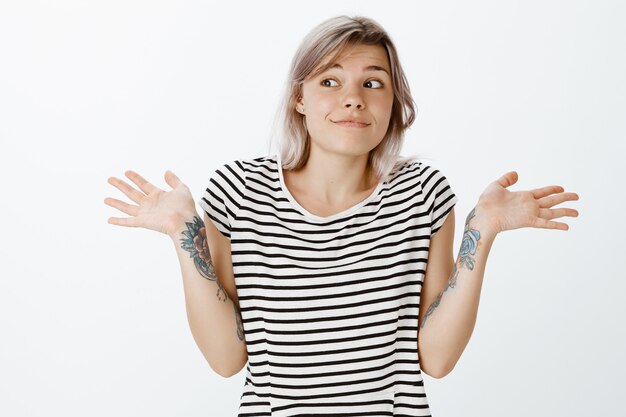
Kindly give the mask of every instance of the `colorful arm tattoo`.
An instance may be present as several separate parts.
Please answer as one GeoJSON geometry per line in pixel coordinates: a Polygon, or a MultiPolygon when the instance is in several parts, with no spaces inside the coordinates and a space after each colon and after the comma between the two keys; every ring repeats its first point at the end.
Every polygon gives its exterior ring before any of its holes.
{"type": "MultiPolygon", "coordinates": [[[[182,249],[190,253],[190,257],[194,259],[194,264],[200,275],[209,280],[216,282],[218,286],[217,295],[218,300],[225,302],[229,299],[227,293],[217,277],[213,266],[208,245],[206,238],[206,229],[203,221],[198,216],[194,216],[193,222],[185,222],[188,229],[182,232],[184,238],[180,239],[182,249]]],[[[239,340],[244,340],[244,333],[241,315],[235,302],[232,300],[237,326],[237,336],[239,340]]]]}
{"type": "Polygon", "coordinates": [[[462,268],[464,266],[470,270],[473,270],[475,261],[472,255],[474,255],[476,251],[478,240],[480,240],[480,233],[478,230],[469,228],[470,221],[475,215],[475,208],[467,215],[464,231],[463,238],[460,249],[459,254],[452,273],[448,280],[448,284],[443,291],[439,293],[435,300],[428,308],[422,321],[421,328],[425,326],[426,320],[439,305],[443,295],[447,290],[449,288],[454,288],[456,284],[459,271],[457,267],[458,262],[462,268]]]}

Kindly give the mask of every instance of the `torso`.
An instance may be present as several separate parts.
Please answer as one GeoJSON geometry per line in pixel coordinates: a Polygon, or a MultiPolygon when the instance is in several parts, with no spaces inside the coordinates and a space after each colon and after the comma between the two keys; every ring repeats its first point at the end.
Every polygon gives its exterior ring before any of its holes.
{"type": "Polygon", "coordinates": [[[220,221],[215,223],[232,239],[232,264],[248,355],[244,386],[238,414],[284,417],[294,415],[356,415],[360,414],[429,416],[430,412],[421,374],[418,350],[418,323],[422,284],[427,264],[431,227],[431,208],[438,207],[432,214],[438,218],[453,202],[451,192],[434,172],[415,163],[406,164],[381,185],[378,193],[369,186],[334,207],[326,207],[311,197],[310,182],[297,181],[297,173],[286,181],[275,157],[263,157],[252,160],[237,161],[214,176],[201,200],[202,207],[220,221]],[[304,212],[291,191],[305,207],[315,213],[304,212]]]}

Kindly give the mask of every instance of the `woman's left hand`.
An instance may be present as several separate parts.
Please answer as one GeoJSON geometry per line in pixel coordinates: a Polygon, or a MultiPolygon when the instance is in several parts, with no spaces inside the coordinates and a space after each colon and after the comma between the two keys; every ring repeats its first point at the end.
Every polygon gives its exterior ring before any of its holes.
{"type": "Polygon", "coordinates": [[[550,208],[565,201],[578,200],[579,196],[572,192],[565,193],[563,187],[556,185],[542,187],[527,191],[510,191],[506,189],[517,182],[518,176],[515,171],[510,171],[489,185],[483,192],[476,207],[476,216],[482,215],[487,218],[496,233],[526,227],[566,230],[570,229],[567,224],[551,220],[565,216],[575,217],[579,214],[577,210],[570,208],[550,208]]]}

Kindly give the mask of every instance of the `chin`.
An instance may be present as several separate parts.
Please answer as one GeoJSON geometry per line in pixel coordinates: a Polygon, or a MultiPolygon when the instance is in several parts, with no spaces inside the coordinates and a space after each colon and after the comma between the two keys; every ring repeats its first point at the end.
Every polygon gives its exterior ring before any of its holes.
{"type": "Polygon", "coordinates": [[[376,146],[359,146],[354,144],[350,145],[348,143],[345,147],[333,149],[333,152],[341,155],[357,157],[369,154],[376,146]]]}
{"type": "Polygon", "coordinates": [[[314,137],[319,137],[330,138],[322,141],[310,139],[312,145],[318,147],[326,152],[350,156],[360,156],[364,154],[367,154],[382,142],[382,139],[378,139],[363,137],[359,135],[337,135],[337,132],[322,132],[314,137]]]}

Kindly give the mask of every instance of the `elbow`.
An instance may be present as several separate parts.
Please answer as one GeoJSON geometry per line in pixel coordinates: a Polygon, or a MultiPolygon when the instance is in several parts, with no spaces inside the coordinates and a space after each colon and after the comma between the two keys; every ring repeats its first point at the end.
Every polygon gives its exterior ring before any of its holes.
{"type": "Polygon", "coordinates": [[[449,357],[440,346],[432,347],[428,351],[422,343],[418,347],[418,353],[420,368],[422,372],[433,378],[440,379],[450,374],[456,365],[459,357],[449,357]]]}
{"type": "Polygon", "coordinates": [[[211,368],[215,373],[224,378],[229,378],[235,375],[239,372],[239,370],[225,369],[220,368],[210,365],[211,368]]]}
{"type": "Polygon", "coordinates": [[[238,374],[245,365],[245,361],[244,364],[240,366],[235,367],[215,366],[209,363],[210,368],[217,374],[224,378],[229,378],[238,374]]]}
{"type": "Polygon", "coordinates": [[[219,373],[221,374],[219,375],[226,379],[238,374],[240,372],[238,371],[234,372],[219,373]]]}
{"type": "Polygon", "coordinates": [[[429,362],[427,363],[421,363],[421,370],[426,374],[431,377],[436,379],[440,379],[448,375],[454,369],[455,363],[435,363],[429,362]]]}
{"type": "Polygon", "coordinates": [[[451,367],[441,367],[433,369],[422,369],[425,373],[431,377],[436,379],[440,379],[446,376],[452,371],[454,367],[453,366],[451,367]]]}

